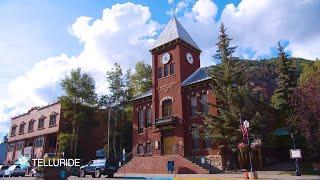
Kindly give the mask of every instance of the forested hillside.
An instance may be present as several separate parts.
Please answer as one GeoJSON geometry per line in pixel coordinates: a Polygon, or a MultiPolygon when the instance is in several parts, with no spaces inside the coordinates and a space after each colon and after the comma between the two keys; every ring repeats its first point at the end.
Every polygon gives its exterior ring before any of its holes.
{"type": "MultiPolygon", "coordinates": [[[[246,77],[250,83],[250,88],[251,86],[252,91],[256,97],[268,103],[270,102],[270,99],[273,94],[276,87],[277,77],[277,73],[276,68],[277,58],[271,58],[273,59],[251,60],[243,60],[244,63],[247,68],[248,69],[244,72],[246,77]]],[[[299,58],[291,58],[291,59],[297,70],[297,77],[299,77],[302,71],[304,65],[310,65],[314,63],[315,62],[310,60],[299,58]]]]}

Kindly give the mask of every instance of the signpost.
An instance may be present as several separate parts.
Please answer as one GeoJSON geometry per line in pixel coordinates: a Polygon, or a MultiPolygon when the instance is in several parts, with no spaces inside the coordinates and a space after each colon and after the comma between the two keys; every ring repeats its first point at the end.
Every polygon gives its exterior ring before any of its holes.
{"type": "Polygon", "coordinates": [[[293,159],[301,159],[302,158],[301,149],[290,149],[290,158],[293,159]]]}
{"type": "Polygon", "coordinates": [[[295,149],[291,149],[290,152],[290,157],[293,159],[295,159],[295,164],[296,168],[295,175],[297,176],[301,176],[301,174],[299,166],[299,159],[302,158],[301,151],[300,149],[296,149],[294,137],[293,133],[290,134],[293,144],[293,148],[295,149]]]}

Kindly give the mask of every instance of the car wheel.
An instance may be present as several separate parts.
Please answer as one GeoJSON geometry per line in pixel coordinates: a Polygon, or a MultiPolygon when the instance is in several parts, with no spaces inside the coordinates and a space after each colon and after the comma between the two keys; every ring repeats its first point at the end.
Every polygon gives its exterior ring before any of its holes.
{"type": "Polygon", "coordinates": [[[85,171],[84,170],[80,170],[79,176],[81,177],[85,177],[85,171]]]}
{"type": "Polygon", "coordinates": [[[94,174],[94,178],[100,178],[101,177],[101,173],[99,169],[95,170],[94,174]]]}

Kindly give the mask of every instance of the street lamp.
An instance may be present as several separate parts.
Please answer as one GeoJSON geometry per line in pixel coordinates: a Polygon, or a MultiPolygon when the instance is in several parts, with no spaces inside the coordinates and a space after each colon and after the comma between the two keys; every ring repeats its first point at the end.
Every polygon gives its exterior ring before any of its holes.
{"type": "MultiPolygon", "coordinates": [[[[245,120],[243,123],[245,128],[246,128],[247,132],[247,138],[248,144],[250,147],[249,132],[249,124],[250,126],[249,121],[245,120]]],[[[250,149],[249,153],[250,165],[250,172],[253,172],[252,159],[252,153],[250,149]]]]}

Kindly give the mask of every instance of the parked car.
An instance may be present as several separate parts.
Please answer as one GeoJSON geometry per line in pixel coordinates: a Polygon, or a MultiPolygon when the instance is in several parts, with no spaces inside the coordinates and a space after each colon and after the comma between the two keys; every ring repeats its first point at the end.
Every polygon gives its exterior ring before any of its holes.
{"type": "Polygon", "coordinates": [[[11,165],[9,168],[4,171],[4,176],[16,177],[20,176],[24,177],[26,175],[27,171],[26,167],[25,169],[21,168],[21,166],[19,165],[11,165]]]}
{"type": "Polygon", "coordinates": [[[66,168],[68,176],[68,177],[71,176],[79,176],[80,172],[80,171],[79,167],[68,167],[66,168]]]}
{"type": "Polygon", "coordinates": [[[44,175],[43,174],[43,169],[42,171],[38,169],[40,168],[39,167],[35,167],[30,170],[30,175],[33,177],[41,177],[41,179],[44,175]]]}
{"type": "Polygon", "coordinates": [[[105,159],[94,159],[96,160],[91,160],[88,164],[80,167],[79,177],[84,177],[87,175],[92,175],[92,177],[96,178],[100,178],[102,174],[103,175],[107,175],[109,177],[113,177],[115,172],[117,171],[117,167],[105,159]]]}
{"type": "Polygon", "coordinates": [[[3,177],[4,175],[4,171],[10,167],[11,166],[5,165],[0,165],[0,177],[3,177]]]}

